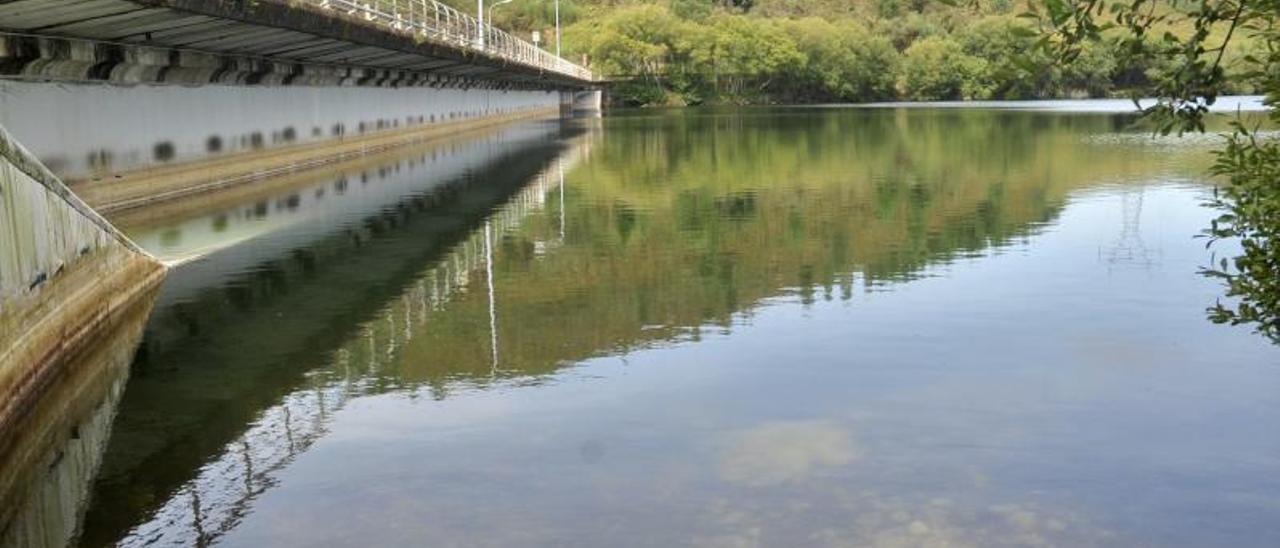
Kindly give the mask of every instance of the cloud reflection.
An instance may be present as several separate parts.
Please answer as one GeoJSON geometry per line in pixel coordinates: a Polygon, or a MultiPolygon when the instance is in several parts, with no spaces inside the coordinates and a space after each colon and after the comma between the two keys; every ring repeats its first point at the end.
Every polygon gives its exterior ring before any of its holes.
{"type": "Polygon", "coordinates": [[[844,466],[855,460],[857,453],[851,435],[847,429],[831,421],[819,420],[770,421],[746,430],[730,434],[719,464],[720,477],[731,483],[754,487],[763,487],[803,481],[819,469],[844,466]]]}

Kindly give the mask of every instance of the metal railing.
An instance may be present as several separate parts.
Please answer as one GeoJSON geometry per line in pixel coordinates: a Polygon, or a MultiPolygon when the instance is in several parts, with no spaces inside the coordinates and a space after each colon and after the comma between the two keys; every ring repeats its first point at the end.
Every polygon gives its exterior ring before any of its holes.
{"type": "Polygon", "coordinates": [[[480,52],[509,61],[587,81],[595,80],[591,71],[556,56],[532,44],[488,24],[483,24],[474,17],[433,0],[301,0],[306,3],[385,27],[389,31],[412,36],[416,39],[454,45],[461,48],[480,52]]]}

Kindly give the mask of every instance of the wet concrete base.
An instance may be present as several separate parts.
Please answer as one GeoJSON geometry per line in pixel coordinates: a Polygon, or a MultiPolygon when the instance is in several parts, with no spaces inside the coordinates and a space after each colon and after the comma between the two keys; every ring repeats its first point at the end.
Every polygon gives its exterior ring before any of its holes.
{"type": "Polygon", "coordinates": [[[124,173],[109,179],[71,181],[71,188],[83,199],[98,211],[114,215],[175,201],[354,159],[367,155],[506,124],[519,120],[555,116],[558,107],[539,107],[512,113],[493,115],[481,118],[433,124],[289,146],[276,147],[259,151],[216,156],[205,159],[124,173]]]}
{"type": "Polygon", "coordinates": [[[4,394],[0,408],[0,435],[14,428],[58,375],[66,362],[78,354],[80,349],[97,343],[117,320],[117,316],[136,300],[154,291],[164,277],[166,268],[151,258],[120,249],[105,249],[76,261],[75,265],[44,284],[36,298],[5,311],[4,319],[12,328],[0,333],[0,348],[5,349],[0,367],[0,393],[4,394]]]}
{"type": "MultiPolygon", "coordinates": [[[[174,260],[151,242],[145,242],[145,235],[149,228],[171,224],[248,204],[278,198],[282,192],[315,186],[349,174],[368,172],[382,173],[401,162],[412,163],[416,157],[424,164],[431,162],[430,173],[420,173],[419,177],[444,180],[451,176],[460,175],[451,164],[434,160],[444,152],[466,151],[481,139],[500,145],[510,139],[512,128],[522,127],[519,122],[490,124],[459,130],[455,133],[428,138],[418,143],[412,143],[325,164],[322,168],[302,169],[285,175],[263,179],[249,184],[234,185],[205,192],[185,198],[158,203],[143,207],[116,211],[110,214],[110,221],[124,232],[144,239],[139,241],[168,262],[174,260]]],[[[495,147],[488,146],[485,153],[492,154],[495,147]]],[[[547,132],[544,138],[553,138],[555,133],[547,132]]]]}

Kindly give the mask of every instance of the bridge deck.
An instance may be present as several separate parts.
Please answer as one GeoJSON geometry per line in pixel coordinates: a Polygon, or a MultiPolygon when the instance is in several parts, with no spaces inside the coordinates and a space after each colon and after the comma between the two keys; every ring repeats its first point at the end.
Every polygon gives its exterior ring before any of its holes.
{"type": "MultiPolygon", "coordinates": [[[[593,84],[591,73],[494,28],[477,25],[474,19],[430,0],[381,0],[358,2],[347,0],[305,0],[289,2],[282,0],[0,0],[0,33],[88,40],[98,43],[144,46],[308,65],[396,70],[506,82],[534,82],[578,88],[593,84]]],[[[0,57],[18,57],[22,52],[0,52],[0,57]]]]}

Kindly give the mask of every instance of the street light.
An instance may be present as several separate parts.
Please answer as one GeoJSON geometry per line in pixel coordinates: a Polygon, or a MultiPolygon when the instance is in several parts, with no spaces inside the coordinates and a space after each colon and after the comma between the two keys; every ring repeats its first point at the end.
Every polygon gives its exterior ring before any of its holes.
{"type": "MultiPolygon", "coordinates": [[[[479,42],[481,48],[484,48],[484,26],[487,20],[490,26],[492,23],[492,9],[500,5],[512,2],[514,0],[500,0],[489,7],[487,14],[484,5],[484,0],[477,0],[477,11],[479,42]]],[[[557,58],[561,58],[561,38],[560,15],[560,5],[559,0],[554,0],[555,20],[555,54],[557,58]]]]}
{"type": "MultiPolygon", "coordinates": [[[[492,13],[493,9],[501,5],[509,3],[514,0],[501,0],[493,4],[492,3],[488,9],[487,15],[487,19],[492,26],[492,13]]],[[[483,0],[480,1],[483,2],[483,0]]]]}
{"type": "Polygon", "coordinates": [[[484,0],[477,0],[477,25],[476,29],[477,35],[477,44],[480,49],[484,49],[485,45],[484,34],[485,15],[484,0]]]}

